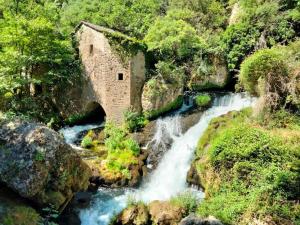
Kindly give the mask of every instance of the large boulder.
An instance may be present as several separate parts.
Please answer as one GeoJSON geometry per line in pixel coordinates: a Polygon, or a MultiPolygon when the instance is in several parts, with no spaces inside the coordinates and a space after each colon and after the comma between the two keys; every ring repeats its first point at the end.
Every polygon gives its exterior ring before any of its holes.
{"type": "Polygon", "coordinates": [[[211,216],[207,218],[200,218],[194,215],[189,215],[189,216],[183,219],[179,224],[180,225],[222,225],[222,224],[219,220],[214,217],[211,216]]]}
{"type": "Polygon", "coordinates": [[[88,187],[91,172],[87,165],[82,161],[80,157],[69,145],[65,143],[62,137],[56,132],[40,124],[18,121],[13,122],[2,122],[0,132],[0,181],[4,183],[13,190],[23,197],[31,200],[40,206],[52,205],[55,209],[63,209],[76,192],[84,190],[88,187]]]}
{"type": "Polygon", "coordinates": [[[149,213],[150,213],[153,224],[162,225],[178,225],[178,224],[182,219],[184,217],[185,211],[184,209],[178,206],[166,201],[154,201],[149,204],[149,213]]]}
{"type": "Polygon", "coordinates": [[[182,104],[183,100],[182,96],[183,92],[183,87],[178,84],[173,84],[167,83],[164,79],[157,77],[158,78],[153,78],[146,83],[143,89],[142,98],[142,108],[145,113],[150,119],[155,118],[169,111],[179,108],[182,104]]]}
{"type": "Polygon", "coordinates": [[[191,90],[195,90],[198,91],[211,89],[218,88],[223,88],[227,83],[229,79],[229,73],[227,67],[226,61],[222,57],[214,55],[212,55],[208,57],[208,62],[207,69],[203,70],[202,70],[198,68],[197,67],[192,69],[193,70],[191,76],[191,78],[188,85],[191,90]]]}
{"type": "Polygon", "coordinates": [[[121,213],[113,223],[115,225],[145,225],[149,224],[149,218],[150,220],[149,213],[147,207],[143,204],[139,204],[135,205],[132,205],[128,207],[124,210],[121,213]]]}

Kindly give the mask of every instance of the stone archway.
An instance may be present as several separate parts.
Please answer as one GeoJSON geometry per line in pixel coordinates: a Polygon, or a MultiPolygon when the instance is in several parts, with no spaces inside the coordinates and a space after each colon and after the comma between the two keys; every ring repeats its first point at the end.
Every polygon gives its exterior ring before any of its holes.
{"type": "Polygon", "coordinates": [[[100,122],[105,121],[106,115],[106,113],[103,107],[97,102],[93,101],[94,102],[90,102],[86,105],[85,110],[87,117],[88,122],[100,122]]]}

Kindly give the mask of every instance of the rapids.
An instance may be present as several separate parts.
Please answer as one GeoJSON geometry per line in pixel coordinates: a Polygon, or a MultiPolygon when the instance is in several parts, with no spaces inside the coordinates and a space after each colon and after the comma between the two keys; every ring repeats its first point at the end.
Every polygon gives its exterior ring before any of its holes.
{"type": "MultiPolygon", "coordinates": [[[[186,176],[190,166],[198,140],[204,132],[212,119],[233,110],[240,110],[246,107],[252,106],[256,100],[243,93],[234,94],[230,93],[215,98],[212,107],[205,111],[199,121],[185,133],[181,133],[180,114],[170,116],[157,120],[156,132],[152,140],[158,146],[164,146],[164,139],[168,138],[172,138],[172,144],[162,158],[158,166],[146,180],[142,184],[138,189],[123,189],[115,190],[102,188],[95,194],[89,207],[81,210],[79,213],[82,225],[107,225],[112,217],[126,206],[128,199],[134,198],[136,200],[143,201],[147,203],[154,200],[166,200],[188,189],[186,181],[186,176]]],[[[198,196],[203,197],[203,193],[197,190],[198,196]]]]}

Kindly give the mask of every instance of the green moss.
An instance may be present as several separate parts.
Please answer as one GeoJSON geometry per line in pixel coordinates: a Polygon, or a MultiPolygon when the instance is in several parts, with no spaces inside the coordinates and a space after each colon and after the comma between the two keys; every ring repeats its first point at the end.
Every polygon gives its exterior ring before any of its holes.
{"type": "Polygon", "coordinates": [[[210,105],[212,101],[211,97],[209,96],[211,95],[205,94],[200,94],[202,95],[197,95],[195,98],[195,102],[198,107],[206,107],[210,105]]]}
{"type": "Polygon", "coordinates": [[[202,216],[213,215],[222,220],[223,224],[248,224],[255,219],[263,220],[267,218],[277,224],[281,224],[285,221],[290,221],[291,224],[297,224],[300,220],[299,214],[300,208],[295,202],[300,196],[300,146],[300,134],[298,130],[284,129],[268,129],[259,126],[254,118],[249,118],[251,110],[245,110],[241,113],[231,113],[213,120],[199,142],[197,152],[197,158],[195,162],[197,170],[202,181],[205,180],[204,184],[206,191],[206,199],[199,206],[198,213],[202,216]],[[282,138],[283,134],[287,136],[282,138]]]}
{"type": "Polygon", "coordinates": [[[180,96],[172,102],[168,104],[164,107],[160,109],[151,111],[146,111],[145,114],[146,118],[150,120],[152,120],[158,118],[158,117],[167,113],[174,110],[178,109],[182,106],[183,102],[183,96],[180,96]]]}
{"type": "Polygon", "coordinates": [[[1,224],[6,225],[36,225],[40,224],[42,220],[38,213],[32,208],[25,206],[15,206],[8,211],[7,215],[0,219],[1,224]]]}
{"type": "Polygon", "coordinates": [[[204,91],[214,89],[220,89],[224,88],[225,84],[220,86],[221,85],[218,85],[214,83],[208,81],[200,85],[198,84],[194,84],[192,83],[189,85],[191,90],[198,91],[204,91]]]}

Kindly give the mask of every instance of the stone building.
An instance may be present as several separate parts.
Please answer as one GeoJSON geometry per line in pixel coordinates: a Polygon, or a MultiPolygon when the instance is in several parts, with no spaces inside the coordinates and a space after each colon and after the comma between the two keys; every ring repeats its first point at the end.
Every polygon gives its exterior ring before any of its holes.
{"type": "Polygon", "coordinates": [[[145,58],[142,45],[136,40],[116,31],[86,22],[81,22],[77,27],[75,36],[77,40],[79,53],[84,68],[83,81],[80,85],[80,92],[68,94],[73,97],[73,113],[83,111],[87,112],[93,110],[97,107],[101,107],[106,116],[106,120],[111,120],[119,123],[122,121],[124,112],[130,108],[140,112],[142,111],[141,100],[142,90],[145,80],[145,58]]]}

